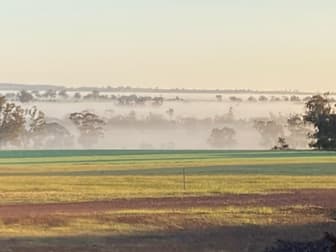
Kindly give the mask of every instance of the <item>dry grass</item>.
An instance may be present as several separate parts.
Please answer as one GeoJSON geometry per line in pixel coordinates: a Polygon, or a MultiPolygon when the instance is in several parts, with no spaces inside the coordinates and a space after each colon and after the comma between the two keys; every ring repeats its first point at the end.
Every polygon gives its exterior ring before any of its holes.
{"type": "Polygon", "coordinates": [[[183,191],[182,176],[82,176],[76,177],[64,176],[56,177],[34,176],[6,176],[0,177],[0,204],[17,203],[78,202],[83,201],[106,200],[114,198],[159,197],[191,195],[201,196],[204,195],[214,195],[228,193],[238,194],[247,193],[259,193],[264,194],[278,192],[284,192],[296,189],[336,189],[336,176],[269,176],[247,175],[207,175],[203,176],[191,176],[187,177],[187,190],[183,191]]]}
{"type": "Polygon", "coordinates": [[[281,225],[298,224],[317,223],[329,221],[329,218],[323,210],[299,206],[285,208],[257,207],[239,207],[209,208],[171,209],[149,210],[145,209],[135,210],[127,210],[99,213],[87,215],[61,214],[50,216],[33,216],[22,218],[2,218],[0,224],[0,237],[16,237],[35,236],[42,237],[88,235],[107,234],[112,235],[132,235],[140,233],[157,232],[162,232],[197,229],[205,229],[211,227],[219,227],[237,225],[281,225]]]}

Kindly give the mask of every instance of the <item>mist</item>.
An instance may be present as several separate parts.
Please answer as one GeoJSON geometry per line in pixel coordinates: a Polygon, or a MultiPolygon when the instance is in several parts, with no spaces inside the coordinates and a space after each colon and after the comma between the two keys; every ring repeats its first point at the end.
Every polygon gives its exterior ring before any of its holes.
{"type": "MultiPolygon", "coordinates": [[[[141,93],[99,94],[97,99],[73,99],[75,93],[68,92],[66,98],[60,98],[58,94],[52,99],[34,99],[28,102],[21,102],[7,91],[7,97],[11,97],[24,109],[35,107],[44,114],[46,123],[57,127],[48,128],[41,133],[44,140],[39,140],[39,144],[14,145],[6,146],[11,148],[40,149],[61,149],[65,148],[82,149],[198,149],[225,149],[229,150],[240,149],[250,150],[271,149],[277,142],[279,137],[285,137],[291,148],[300,149],[308,148],[308,129],[300,135],[294,134],[287,120],[292,116],[302,114],[305,110],[304,101],[308,97],[299,95],[294,97],[272,94],[265,95],[248,94],[230,95],[169,93],[165,94],[141,93]],[[76,121],[70,119],[71,113],[83,113],[89,113],[101,121],[98,125],[92,124],[93,130],[82,127],[86,123],[80,120],[82,114],[78,114],[76,121]],[[137,103],[132,100],[124,104],[119,101],[131,97],[145,102],[137,103]],[[112,97],[109,101],[106,97],[112,97]]],[[[90,92],[81,92],[80,97],[90,97],[90,92]]]]}

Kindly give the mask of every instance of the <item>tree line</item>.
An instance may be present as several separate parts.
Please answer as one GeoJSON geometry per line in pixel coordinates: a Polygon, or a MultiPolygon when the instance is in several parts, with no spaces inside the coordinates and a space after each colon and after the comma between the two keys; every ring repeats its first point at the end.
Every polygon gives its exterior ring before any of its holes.
{"type": "MultiPolygon", "coordinates": [[[[189,125],[195,127],[198,123],[201,125],[208,125],[212,122],[218,124],[233,124],[237,125],[245,123],[244,121],[235,119],[234,114],[231,108],[227,113],[214,119],[204,119],[200,120],[191,118],[180,118],[180,121],[173,120],[174,110],[170,109],[166,111],[169,120],[150,114],[143,123],[136,118],[135,111],[124,117],[117,116],[106,119],[100,117],[94,113],[89,111],[74,112],[68,115],[67,119],[77,130],[78,136],[74,137],[67,128],[57,121],[47,119],[46,115],[35,106],[28,108],[23,108],[19,105],[13,102],[8,102],[5,97],[0,97],[0,148],[70,148],[78,144],[86,148],[93,147],[100,139],[104,137],[105,129],[112,125],[133,125],[147,127],[152,124],[155,125],[167,125],[176,126],[178,122],[185,127],[189,125]]],[[[312,96],[305,104],[305,113],[292,115],[287,118],[282,118],[286,123],[286,133],[278,119],[272,118],[265,120],[253,120],[253,128],[258,132],[261,138],[261,145],[266,147],[275,144],[274,149],[281,149],[300,148],[305,147],[306,142],[303,139],[310,139],[309,144],[310,148],[322,150],[336,150],[336,114],[334,102],[329,98],[328,94],[312,96]]],[[[236,142],[236,129],[229,126],[221,128],[215,128],[209,133],[208,144],[215,148],[233,147],[236,142]]]]}
{"type": "MultiPolygon", "coordinates": [[[[336,119],[335,100],[326,93],[322,95],[315,95],[306,100],[305,105],[305,113],[292,115],[288,118],[286,123],[288,132],[286,136],[282,125],[276,120],[254,120],[254,127],[260,134],[263,146],[269,145],[277,138],[276,144],[271,148],[275,150],[285,150],[303,145],[302,140],[308,137],[309,141],[308,146],[313,149],[324,150],[336,150],[336,119]]],[[[235,142],[235,137],[236,133],[235,129],[228,127],[218,128],[213,129],[208,140],[209,143],[214,147],[218,148],[226,146],[232,146],[235,142]]]]}

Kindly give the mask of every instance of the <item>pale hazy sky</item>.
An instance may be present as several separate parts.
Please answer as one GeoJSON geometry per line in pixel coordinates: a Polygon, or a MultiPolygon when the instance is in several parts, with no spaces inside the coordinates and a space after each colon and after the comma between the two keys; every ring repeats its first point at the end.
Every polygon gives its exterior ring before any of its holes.
{"type": "Polygon", "coordinates": [[[336,0],[330,0],[0,0],[0,82],[65,84],[70,86],[83,85],[125,85],[153,87],[224,88],[280,89],[326,90],[336,91],[336,0]]]}

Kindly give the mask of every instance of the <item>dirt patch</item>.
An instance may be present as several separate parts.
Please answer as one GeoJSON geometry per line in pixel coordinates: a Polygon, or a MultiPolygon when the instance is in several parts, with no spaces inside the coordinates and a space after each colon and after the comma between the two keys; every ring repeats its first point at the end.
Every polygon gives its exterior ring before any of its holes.
{"type": "Polygon", "coordinates": [[[254,206],[283,207],[297,205],[303,205],[327,208],[336,208],[336,189],[324,190],[317,190],[299,190],[288,193],[277,193],[264,195],[256,194],[246,194],[236,195],[228,194],[224,195],[196,197],[192,196],[184,197],[152,198],[119,199],[115,199],[108,201],[85,202],[77,203],[34,204],[4,205],[0,206],[0,218],[19,218],[29,216],[44,216],[54,214],[81,214],[103,212],[116,210],[135,209],[176,209],[204,207],[212,208],[230,206],[254,206]]]}

